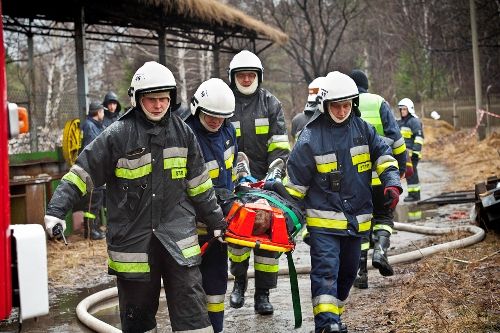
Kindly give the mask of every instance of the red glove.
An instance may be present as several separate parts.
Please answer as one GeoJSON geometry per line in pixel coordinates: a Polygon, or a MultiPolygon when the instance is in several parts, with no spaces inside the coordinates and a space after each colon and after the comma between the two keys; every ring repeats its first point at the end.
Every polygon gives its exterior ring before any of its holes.
{"type": "Polygon", "coordinates": [[[400,192],[398,188],[393,186],[389,186],[384,189],[384,195],[385,199],[384,206],[385,206],[391,209],[394,209],[399,201],[399,198],[400,192]]]}
{"type": "Polygon", "coordinates": [[[413,165],[411,162],[412,161],[410,161],[406,163],[406,167],[405,176],[406,179],[410,178],[414,174],[413,165]]]}

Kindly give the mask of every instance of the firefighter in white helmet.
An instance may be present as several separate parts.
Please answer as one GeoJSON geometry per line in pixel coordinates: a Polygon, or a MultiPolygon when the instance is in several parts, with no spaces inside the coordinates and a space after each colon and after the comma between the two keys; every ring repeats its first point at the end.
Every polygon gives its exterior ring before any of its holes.
{"type": "Polygon", "coordinates": [[[291,133],[292,138],[296,141],[300,133],[303,128],[311,118],[318,109],[317,95],[319,91],[320,84],[325,77],[318,77],[309,84],[308,89],[308,96],[306,104],[304,109],[302,113],[297,114],[292,120],[291,133]]]}
{"type": "MultiPolygon", "coordinates": [[[[237,149],[235,129],[228,119],[233,115],[235,106],[234,94],[225,82],[217,78],[213,78],[204,82],[199,86],[191,100],[190,108],[191,114],[186,121],[193,131],[199,143],[209,175],[215,188],[217,198],[226,216],[233,200],[234,183],[237,149]]],[[[214,332],[223,332],[225,294],[227,289],[228,265],[227,244],[220,242],[211,242],[213,236],[208,233],[206,224],[201,219],[197,225],[199,242],[201,246],[209,242],[207,249],[203,256],[200,268],[203,280],[203,287],[207,295],[207,308],[214,332]]]]}
{"type": "Polygon", "coordinates": [[[347,332],[347,327],[341,320],[341,315],[344,311],[344,306],[358,269],[362,236],[369,233],[373,209],[371,191],[372,167],[376,170],[383,185],[387,206],[394,207],[397,203],[402,190],[399,177],[397,162],[391,154],[391,149],[376,133],[373,127],[360,118],[358,90],[355,83],[349,76],[336,71],[328,74],[320,88],[319,112],[315,114],[304,128],[293,149],[287,164],[288,179],[284,182],[288,192],[297,199],[302,200],[305,207],[307,228],[310,234],[309,239],[311,258],[311,282],[312,300],[316,333],[335,332],[347,332]]]}
{"type": "Polygon", "coordinates": [[[202,279],[199,268],[201,253],[197,235],[195,215],[203,219],[212,236],[221,236],[226,224],[222,211],[217,203],[214,190],[195,136],[189,127],[180,118],[171,115],[171,105],[176,105],[176,83],[171,71],[161,64],[150,61],[139,68],[133,76],[129,93],[133,108],[111,125],[83,150],[56,190],[48,206],[45,221],[47,231],[52,237],[55,226],[65,226],[64,216],[83,195],[106,183],[107,188],[108,226],[106,237],[108,250],[108,273],[116,276],[122,332],[137,332],[156,331],[156,319],[162,278],[164,283],[172,330],[176,332],[213,332],[206,309],[207,301],[202,285],[202,279]]]}
{"type": "MultiPolygon", "coordinates": [[[[234,56],[230,63],[228,71],[230,86],[234,93],[236,101],[235,113],[231,120],[236,129],[238,149],[248,156],[250,170],[244,170],[248,168],[244,157],[237,166],[238,174],[250,174],[257,179],[264,179],[269,167],[273,161],[277,161],[284,165],[290,150],[282,106],[278,99],[269,92],[261,87],[264,69],[260,60],[255,54],[247,50],[243,50],[234,56]]],[[[254,262],[256,291],[254,297],[254,308],[257,313],[264,315],[272,314],[274,310],[272,305],[269,301],[269,290],[277,287],[278,258],[279,253],[261,250],[254,250],[254,262]]],[[[228,245],[231,272],[235,277],[235,282],[229,305],[235,308],[241,308],[244,303],[244,295],[247,284],[247,273],[251,248],[242,248],[232,244],[228,245]]]]}
{"type": "Polygon", "coordinates": [[[408,192],[408,196],[403,200],[406,202],[414,202],[420,200],[420,195],[421,191],[418,174],[417,166],[419,161],[422,157],[422,148],[424,141],[423,129],[422,124],[415,112],[414,104],[410,98],[403,98],[398,104],[399,109],[401,116],[401,118],[398,122],[402,135],[405,140],[406,145],[413,167],[413,175],[407,178],[408,192]]]}

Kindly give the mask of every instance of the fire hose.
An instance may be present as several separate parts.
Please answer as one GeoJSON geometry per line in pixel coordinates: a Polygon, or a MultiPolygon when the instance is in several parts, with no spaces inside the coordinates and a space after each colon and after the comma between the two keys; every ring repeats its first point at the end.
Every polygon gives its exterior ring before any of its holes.
{"type": "MultiPolygon", "coordinates": [[[[433,254],[443,251],[466,247],[477,243],[483,240],[485,236],[485,231],[477,226],[470,225],[454,227],[440,228],[427,227],[395,222],[394,227],[396,230],[429,235],[442,235],[459,231],[463,231],[473,233],[470,236],[460,239],[419,249],[412,251],[388,257],[390,263],[394,264],[414,261],[433,254]]],[[[79,320],[88,327],[97,332],[104,333],[116,333],[121,332],[121,330],[98,319],[92,315],[89,311],[95,309],[97,305],[106,301],[116,298],[118,293],[116,287],[101,291],[89,296],[80,302],[76,309],[76,313],[79,320]]],[[[310,266],[296,267],[296,274],[310,274],[310,266]]],[[[290,273],[288,269],[280,269],[278,275],[288,275],[290,273]]],[[[254,271],[248,271],[248,277],[254,277],[254,271]]],[[[372,268],[370,263],[368,268],[372,268]]],[[[230,280],[233,277],[229,276],[230,280]]]]}

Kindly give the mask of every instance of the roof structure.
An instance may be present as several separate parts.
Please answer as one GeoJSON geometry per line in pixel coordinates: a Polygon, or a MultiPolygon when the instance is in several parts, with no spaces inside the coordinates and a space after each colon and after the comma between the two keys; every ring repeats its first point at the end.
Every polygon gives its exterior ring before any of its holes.
{"type": "Polygon", "coordinates": [[[53,0],[49,1],[29,0],[2,0],[4,29],[28,34],[53,36],[73,38],[75,21],[83,13],[86,39],[111,42],[147,45],[158,45],[158,39],[162,32],[166,33],[166,46],[205,50],[216,49],[222,52],[236,52],[244,48],[251,48],[258,53],[274,43],[281,44],[287,42],[287,35],[280,30],[270,26],[265,23],[247,15],[239,10],[215,0],[53,0]],[[260,44],[261,50],[256,50],[256,44],[258,40],[266,42],[260,44]]]}

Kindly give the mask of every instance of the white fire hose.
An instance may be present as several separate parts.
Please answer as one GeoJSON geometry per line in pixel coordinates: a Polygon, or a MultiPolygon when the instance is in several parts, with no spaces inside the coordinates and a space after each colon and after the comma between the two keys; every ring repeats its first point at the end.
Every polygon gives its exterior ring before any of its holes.
{"type": "MultiPolygon", "coordinates": [[[[440,228],[427,227],[395,222],[394,229],[402,231],[431,235],[441,235],[459,231],[465,231],[473,234],[465,238],[431,246],[400,254],[388,257],[390,263],[393,264],[414,261],[439,252],[454,249],[466,247],[482,241],[485,236],[485,231],[479,227],[471,225],[454,227],[440,228]]],[[[119,333],[121,330],[96,318],[89,313],[89,309],[93,309],[99,304],[117,297],[118,294],[116,286],[96,293],[87,297],[79,303],[76,309],[76,313],[79,320],[88,327],[99,333],[119,333]]],[[[310,274],[310,266],[303,266],[301,267],[296,267],[297,274],[310,274]]],[[[288,275],[288,268],[279,269],[279,275],[288,275]]],[[[248,277],[254,277],[254,272],[249,270],[248,277]]],[[[368,264],[368,268],[372,268],[371,264],[368,264]]]]}

